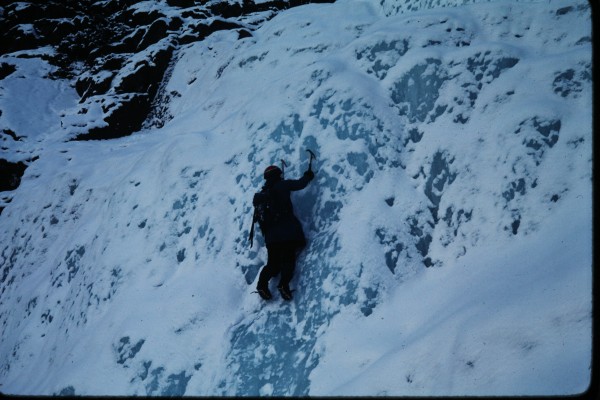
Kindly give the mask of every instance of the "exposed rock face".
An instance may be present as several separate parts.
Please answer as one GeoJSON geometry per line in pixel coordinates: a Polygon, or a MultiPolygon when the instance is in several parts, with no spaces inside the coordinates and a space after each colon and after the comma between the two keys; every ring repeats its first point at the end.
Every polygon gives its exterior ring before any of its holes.
{"type": "MultiPolygon", "coordinates": [[[[79,109],[73,114],[86,114],[92,109],[101,111],[103,117],[96,126],[80,126],[69,121],[68,114],[64,121],[65,129],[72,131],[74,140],[107,139],[125,136],[140,129],[151,110],[152,103],[173,56],[178,46],[201,40],[217,30],[238,30],[240,39],[252,37],[251,31],[261,23],[273,17],[278,10],[315,2],[332,2],[332,0],[277,0],[256,4],[251,0],[222,0],[202,1],[186,0],[146,1],[124,0],[103,1],[95,0],[31,0],[10,2],[0,9],[0,55],[18,52],[20,57],[42,57],[60,68],[53,78],[74,78],[77,91],[81,97],[79,109]]],[[[0,78],[10,72],[10,65],[2,64],[0,78]]]]}
{"type": "MultiPolygon", "coordinates": [[[[27,166],[23,162],[13,163],[4,159],[0,159],[0,192],[7,191],[11,191],[15,189],[19,186],[22,177],[27,166]]],[[[11,196],[2,196],[0,199],[0,214],[7,203],[13,200],[11,196]]]]}
{"type": "Polygon", "coordinates": [[[6,191],[13,190],[19,186],[20,180],[26,168],[25,164],[21,162],[16,163],[12,163],[4,159],[0,159],[0,191],[6,191]]]}

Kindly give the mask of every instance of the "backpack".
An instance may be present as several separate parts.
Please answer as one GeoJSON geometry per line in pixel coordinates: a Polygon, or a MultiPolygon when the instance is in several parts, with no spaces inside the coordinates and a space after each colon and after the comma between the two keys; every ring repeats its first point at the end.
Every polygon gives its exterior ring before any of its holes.
{"type": "Polygon", "coordinates": [[[262,191],[255,193],[253,199],[254,211],[252,224],[250,234],[249,233],[250,246],[252,247],[253,243],[254,227],[257,222],[263,234],[275,223],[279,220],[281,214],[276,205],[270,189],[263,187],[262,191]]]}

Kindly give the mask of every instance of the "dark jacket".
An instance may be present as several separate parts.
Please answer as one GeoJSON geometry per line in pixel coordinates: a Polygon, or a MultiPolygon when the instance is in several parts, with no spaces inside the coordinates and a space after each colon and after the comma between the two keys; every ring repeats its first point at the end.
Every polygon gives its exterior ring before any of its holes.
{"type": "Polygon", "coordinates": [[[306,240],[300,223],[294,214],[293,207],[290,196],[291,191],[296,191],[304,189],[312,179],[312,175],[305,173],[303,177],[297,180],[283,180],[279,178],[273,180],[267,181],[264,187],[270,190],[274,204],[276,204],[280,216],[277,221],[262,232],[267,246],[274,243],[289,242],[297,242],[300,248],[305,246],[306,240]]]}

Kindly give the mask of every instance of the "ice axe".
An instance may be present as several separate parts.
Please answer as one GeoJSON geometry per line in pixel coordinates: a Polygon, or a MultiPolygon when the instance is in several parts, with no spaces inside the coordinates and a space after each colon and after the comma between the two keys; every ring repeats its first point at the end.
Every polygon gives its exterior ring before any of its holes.
{"type": "Polygon", "coordinates": [[[308,170],[311,171],[312,171],[312,160],[315,159],[316,159],[316,157],[313,151],[309,149],[305,150],[310,153],[309,167],[308,170]]]}
{"type": "Polygon", "coordinates": [[[282,159],[279,161],[281,161],[282,169],[282,177],[284,177],[285,170],[285,166],[286,168],[287,166],[286,162],[282,159]]]}

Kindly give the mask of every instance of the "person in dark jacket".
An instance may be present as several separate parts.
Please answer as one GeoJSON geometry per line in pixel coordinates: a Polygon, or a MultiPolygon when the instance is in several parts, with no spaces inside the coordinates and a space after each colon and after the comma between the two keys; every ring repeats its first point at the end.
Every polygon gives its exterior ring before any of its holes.
{"type": "Polygon", "coordinates": [[[263,299],[268,300],[272,298],[268,285],[270,279],[280,274],[278,289],[285,300],[292,300],[292,295],[289,285],[294,273],[297,255],[306,245],[306,239],[300,223],[294,214],[293,207],[290,196],[291,192],[304,189],[314,177],[314,173],[310,169],[305,172],[302,178],[295,180],[282,179],[282,170],[276,166],[268,166],[264,172],[265,183],[263,190],[268,189],[272,197],[272,202],[277,212],[277,219],[266,228],[262,229],[268,253],[268,261],[260,273],[257,288],[258,293],[263,299]]]}

